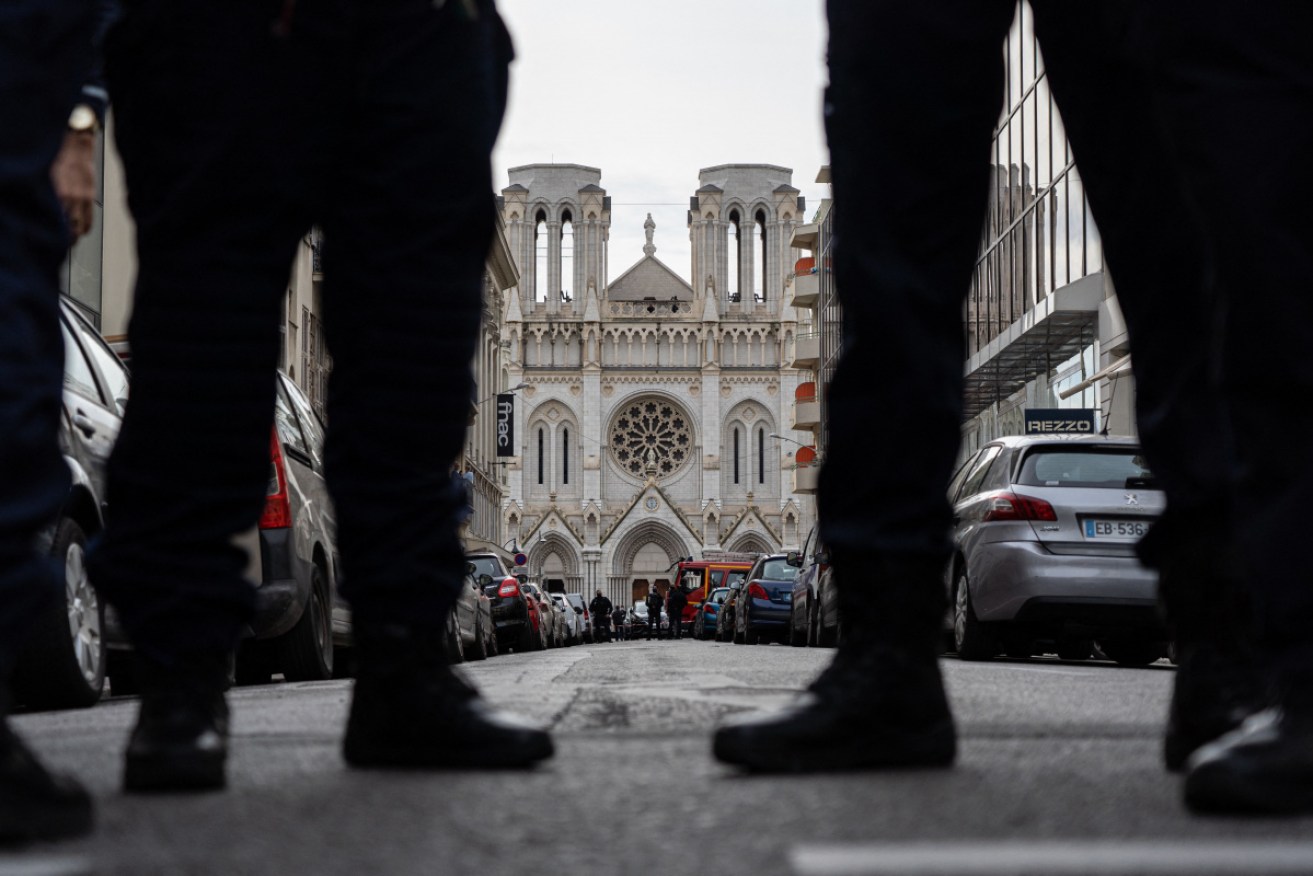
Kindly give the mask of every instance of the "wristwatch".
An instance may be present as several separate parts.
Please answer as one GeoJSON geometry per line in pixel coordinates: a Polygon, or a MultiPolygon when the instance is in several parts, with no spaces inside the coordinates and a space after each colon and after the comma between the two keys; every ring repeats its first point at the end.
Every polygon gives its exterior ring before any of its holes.
{"type": "Polygon", "coordinates": [[[83,103],[75,106],[68,119],[68,129],[73,132],[82,133],[96,133],[99,129],[99,120],[94,110],[88,105],[83,103]]]}

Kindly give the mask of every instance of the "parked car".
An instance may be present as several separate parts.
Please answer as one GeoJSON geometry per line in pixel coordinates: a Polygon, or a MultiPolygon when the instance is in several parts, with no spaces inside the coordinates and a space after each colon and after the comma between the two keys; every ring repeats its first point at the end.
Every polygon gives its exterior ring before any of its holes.
{"type": "Polygon", "coordinates": [[[474,577],[475,564],[471,563],[464,584],[448,616],[445,646],[450,662],[457,663],[467,660],[484,660],[497,653],[496,637],[493,625],[490,600],[474,577]]]}
{"type": "Polygon", "coordinates": [[[278,672],[288,681],[323,680],[334,676],[335,649],[350,645],[350,610],[337,594],[338,551],[336,545],[336,517],[325,479],[324,426],[297,384],[279,371],[277,379],[269,481],[265,506],[257,527],[259,569],[256,614],[237,654],[236,678],[239,683],[266,683],[278,672]]]}
{"type": "MultiPolygon", "coordinates": [[[[637,602],[630,610],[627,617],[628,631],[631,638],[647,636],[650,623],[649,611],[646,602],[637,602]]],[[[662,608],[658,621],[659,625],[657,629],[653,631],[654,635],[661,636],[668,635],[670,628],[668,613],[662,608]]]]}
{"type": "Polygon", "coordinates": [[[713,638],[716,634],[718,619],[722,605],[732,590],[728,587],[719,587],[713,589],[707,597],[699,606],[693,624],[693,635],[695,639],[704,640],[713,638]]]}
{"type": "Polygon", "coordinates": [[[528,651],[541,649],[545,643],[540,631],[539,602],[524,590],[522,576],[511,575],[499,554],[490,552],[468,553],[466,559],[475,566],[473,574],[491,603],[491,612],[500,650],[528,651]]]}
{"type": "Polygon", "coordinates": [[[101,531],[105,517],[105,466],[118,433],[128,397],[128,373],[123,364],[69,299],[62,298],[60,310],[65,354],[62,414],[58,442],[72,478],[62,509],[43,534],[41,542],[62,574],[55,597],[35,624],[15,666],[11,680],[14,699],[34,708],[88,707],[102,698],[107,668],[104,609],[88,579],[84,559],[87,542],[101,531]]]}
{"type": "Polygon", "coordinates": [[[1063,658],[1084,659],[1091,655],[1095,641],[1106,657],[1125,665],[1146,665],[1165,654],[1167,634],[1156,604],[1156,575],[1138,562],[1134,547],[1164,509],[1165,500],[1133,439],[1122,437],[1006,437],[987,443],[960,468],[949,489],[955,518],[955,553],[946,571],[954,645],[961,660],[985,660],[1002,652],[1017,658],[1051,650],[1063,658]]]}
{"type": "Polygon", "coordinates": [[[782,642],[787,641],[793,585],[799,571],[797,566],[790,564],[788,554],[781,553],[768,555],[759,558],[748,575],[747,582],[739,593],[734,614],[734,642],[742,644],[757,644],[766,639],[774,639],[782,642]]]}
{"type": "Polygon", "coordinates": [[[584,638],[584,632],[582,610],[576,611],[576,607],[572,604],[564,593],[551,593],[550,596],[560,612],[565,631],[564,644],[568,646],[573,646],[581,643],[584,638]]]}
{"type": "Polygon", "coordinates": [[[539,607],[541,623],[541,634],[545,648],[563,647],[565,637],[563,616],[556,605],[536,583],[526,582],[523,586],[538,603],[539,607]]]}
{"type": "Polygon", "coordinates": [[[565,593],[565,597],[572,607],[580,617],[582,633],[581,642],[592,643],[594,639],[594,620],[582,593],[565,593]]]}
{"type": "Polygon", "coordinates": [[[729,584],[730,593],[725,597],[718,614],[715,636],[716,640],[722,642],[732,642],[734,637],[735,619],[738,601],[742,593],[745,581],[734,581],[729,584]]]}

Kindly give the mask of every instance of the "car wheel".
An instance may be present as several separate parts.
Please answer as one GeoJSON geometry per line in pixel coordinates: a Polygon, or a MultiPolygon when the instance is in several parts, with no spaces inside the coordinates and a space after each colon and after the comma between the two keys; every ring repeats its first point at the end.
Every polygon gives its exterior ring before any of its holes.
{"type": "Polygon", "coordinates": [[[532,622],[526,619],[522,627],[517,643],[513,649],[518,652],[527,652],[537,650],[537,641],[538,637],[537,632],[533,629],[532,622]]]}
{"type": "Polygon", "coordinates": [[[91,706],[102,697],[106,672],[106,650],[103,639],[103,608],[88,578],[85,567],[86,534],[75,521],[67,518],[58,521],[50,554],[62,571],[63,580],[57,596],[34,625],[27,646],[23,649],[13,676],[13,690],[18,701],[37,708],[78,708],[91,706]]]}
{"type": "Polygon", "coordinates": [[[954,642],[959,659],[971,661],[988,660],[993,658],[996,652],[992,634],[977,619],[971,601],[969,584],[966,571],[960,571],[954,588],[954,642]]]}
{"type": "Polygon", "coordinates": [[[311,576],[309,600],[300,618],[292,629],[278,639],[279,661],[285,679],[289,681],[314,681],[331,679],[333,672],[333,649],[330,612],[328,606],[327,589],[323,572],[318,565],[313,565],[311,576]]]}
{"type": "Polygon", "coordinates": [[[1079,661],[1088,660],[1093,654],[1093,641],[1088,639],[1060,639],[1056,644],[1056,653],[1059,659],[1070,661],[1079,661]]]}
{"type": "Polygon", "coordinates": [[[788,644],[795,647],[803,647],[807,645],[805,628],[801,635],[798,631],[796,619],[797,614],[796,610],[796,606],[791,606],[789,628],[787,639],[788,644]]]}
{"type": "Polygon", "coordinates": [[[1144,667],[1163,657],[1164,649],[1161,643],[1140,639],[1111,639],[1098,641],[1099,647],[1109,659],[1121,665],[1131,667],[1144,667]]]}
{"type": "Polygon", "coordinates": [[[450,664],[464,663],[465,657],[463,643],[456,616],[457,609],[453,606],[448,616],[445,647],[450,664]]]}
{"type": "Polygon", "coordinates": [[[475,661],[480,661],[485,660],[489,657],[486,633],[483,627],[481,616],[476,619],[475,634],[475,646],[473,651],[468,655],[470,660],[475,661]]]}

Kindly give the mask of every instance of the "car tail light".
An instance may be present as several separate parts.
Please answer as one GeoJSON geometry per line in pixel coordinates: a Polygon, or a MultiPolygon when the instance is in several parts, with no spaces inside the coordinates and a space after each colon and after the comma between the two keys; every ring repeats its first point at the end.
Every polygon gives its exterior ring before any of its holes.
{"type": "Polygon", "coordinates": [[[508,578],[503,581],[498,590],[498,597],[509,597],[519,595],[519,583],[513,578],[508,578]]]}
{"type": "Polygon", "coordinates": [[[285,468],[281,444],[275,430],[271,435],[271,470],[265,505],[258,524],[260,530],[290,527],[292,522],[288,497],[285,468]]]}
{"type": "Polygon", "coordinates": [[[765,589],[759,584],[753,581],[748,588],[748,594],[750,597],[764,600],[769,600],[769,595],[765,589]]]}
{"type": "Polygon", "coordinates": [[[984,521],[1017,521],[1021,520],[1056,521],[1057,515],[1052,505],[1045,500],[1007,492],[1002,492],[994,495],[989,504],[989,508],[983,518],[984,521]]]}

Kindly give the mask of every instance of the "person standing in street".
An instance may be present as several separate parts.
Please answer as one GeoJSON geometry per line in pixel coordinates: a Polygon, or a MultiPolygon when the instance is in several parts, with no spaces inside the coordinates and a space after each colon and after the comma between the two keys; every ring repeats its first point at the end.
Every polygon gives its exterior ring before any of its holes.
{"type": "Polygon", "coordinates": [[[9,681],[26,638],[62,581],[55,579],[49,557],[37,547],[68,494],[70,475],[59,448],[64,356],[60,324],[58,271],[72,241],[91,228],[96,182],[94,151],[106,108],[106,94],[99,80],[98,39],[113,12],[112,4],[90,0],[16,0],[0,7],[0,232],[0,714],[0,845],[85,835],[93,827],[94,811],[89,794],[71,777],[50,773],[9,726],[9,681]]]}
{"type": "Polygon", "coordinates": [[[591,613],[597,624],[599,633],[604,637],[598,641],[609,641],[614,633],[607,627],[611,620],[612,602],[603,594],[602,590],[598,589],[594,598],[591,602],[589,608],[591,613]]]}
{"type": "Polygon", "coordinates": [[[682,630],[683,612],[687,602],[687,597],[680,585],[677,583],[670,586],[667,598],[667,612],[669,616],[670,627],[669,634],[672,639],[678,639],[682,637],[682,630]]]}
{"type": "MultiPolygon", "coordinates": [[[[1137,381],[1137,417],[1143,448],[1168,497],[1168,509],[1139,548],[1143,560],[1159,572],[1162,604],[1181,655],[1163,748],[1168,769],[1184,769],[1186,805],[1204,812],[1309,812],[1313,804],[1313,592],[1300,551],[1301,506],[1313,475],[1287,465],[1312,418],[1313,300],[1303,291],[1313,238],[1306,206],[1313,197],[1313,65],[1305,45],[1313,10],[1296,1],[1267,4],[1260,14],[1229,2],[1065,4],[1032,2],[1047,74],[1085,184],[1128,326],[1137,381]]],[[[1010,1],[945,0],[911,5],[879,0],[829,0],[831,81],[825,106],[835,193],[836,279],[843,306],[843,354],[829,394],[831,439],[818,498],[822,538],[830,547],[846,634],[833,662],[789,710],[722,726],[713,740],[716,757],[753,770],[798,770],[950,765],[956,755],[956,735],[937,663],[951,512],[945,497],[960,435],[963,373],[962,303],[970,284],[990,181],[990,146],[1004,87],[1000,46],[1017,7],[1010,1]],[[898,411],[876,431],[864,427],[872,411],[898,411]],[[869,466],[872,457],[904,460],[898,467],[869,466]]]]}
{"type": "Polygon", "coordinates": [[[612,610],[610,617],[614,628],[615,637],[619,640],[624,640],[628,638],[625,621],[625,612],[623,608],[617,607],[612,610]]]}
{"type": "Polygon", "coordinates": [[[645,604],[647,608],[649,621],[647,637],[651,639],[655,633],[655,639],[661,640],[662,636],[660,622],[663,604],[663,600],[659,591],[653,586],[645,600],[645,604]]]}
{"type": "Polygon", "coordinates": [[[231,655],[257,601],[234,538],[255,526],[264,500],[288,269],[303,236],[317,224],[326,238],[323,328],[334,365],[327,395],[326,475],[337,515],[342,595],[351,605],[357,670],[343,745],[346,763],[359,768],[529,767],[554,752],[548,733],[494,711],[449,667],[442,646],[445,623],[466,574],[458,523],[466,502],[448,472],[463,443],[485,258],[496,226],[489,159],[505,107],[510,41],[491,0],[350,0],[328,3],[132,0],[108,39],[107,69],[140,255],[130,332],[134,392],[107,474],[113,519],[88,559],[92,581],[116,609],[136,651],[142,705],[125,754],[124,789],[133,792],[216,789],[226,785],[228,710],[223,691],[231,655]]]}

